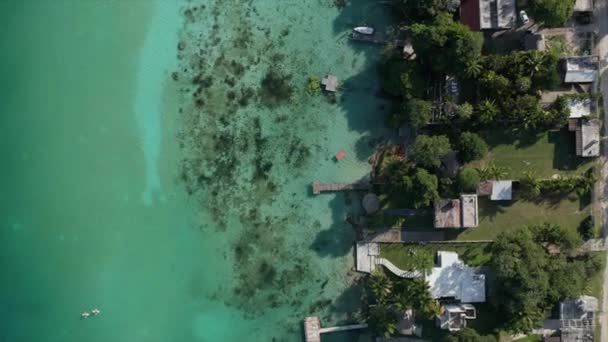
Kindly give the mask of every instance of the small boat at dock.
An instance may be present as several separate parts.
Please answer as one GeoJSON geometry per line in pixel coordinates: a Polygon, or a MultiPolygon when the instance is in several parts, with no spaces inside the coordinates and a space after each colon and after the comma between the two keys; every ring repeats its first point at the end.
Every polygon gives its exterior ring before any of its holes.
{"type": "Polygon", "coordinates": [[[374,32],[374,28],[365,26],[358,26],[360,27],[355,27],[353,30],[358,33],[368,35],[372,35],[374,32]]]}

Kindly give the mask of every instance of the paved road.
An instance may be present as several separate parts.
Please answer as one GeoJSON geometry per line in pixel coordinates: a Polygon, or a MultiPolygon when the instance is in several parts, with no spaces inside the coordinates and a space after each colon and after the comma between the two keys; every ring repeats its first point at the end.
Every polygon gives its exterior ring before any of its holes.
{"type": "MultiPolygon", "coordinates": [[[[608,70],[606,61],[608,57],[608,0],[595,0],[595,18],[599,40],[596,46],[597,52],[601,60],[601,72],[602,78],[600,86],[603,95],[604,117],[604,138],[602,142],[601,171],[601,180],[599,185],[600,189],[599,193],[602,222],[602,231],[604,239],[608,239],[608,215],[606,214],[608,209],[608,138],[608,112],[608,70]]],[[[608,263],[607,261],[603,282],[602,309],[600,315],[601,337],[601,342],[608,342],[608,263]]]]}

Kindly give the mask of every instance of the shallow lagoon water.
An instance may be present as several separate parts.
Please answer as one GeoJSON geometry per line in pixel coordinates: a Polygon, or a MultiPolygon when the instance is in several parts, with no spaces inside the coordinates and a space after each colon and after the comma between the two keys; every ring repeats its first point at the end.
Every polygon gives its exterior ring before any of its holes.
{"type": "MultiPolygon", "coordinates": [[[[352,246],[356,235],[346,218],[359,210],[358,195],[311,195],[310,181],[353,181],[367,176],[372,144],[390,135],[382,126],[389,105],[379,97],[374,65],[378,48],[349,43],[347,33],[351,26],[362,23],[381,25],[384,8],[356,0],[340,11],[332,1],[211,1],[201,2],[135,1],[9,1],[1,3],[2,81],[0,97],[0,146],[4,160],[1,180],[0,257],[4,274],[0,287],[0,341],[301,341],[301,320],[309,314],[319,315],[325,325],[355,320],[360,294],[353,268],[352,246]],[[307,96],[304,89],[308,76],[335,73],[344,85],[335,100],[319,95],[307,96]],[[80,311],[100,307],[102,316],[80,321],[80,311]],[[345,162],[335,163],[332,156],[342,148],[348,153],[345,162]]],[[[331,335],[323,340],[353,341],[358,333],[331,335]]]]}

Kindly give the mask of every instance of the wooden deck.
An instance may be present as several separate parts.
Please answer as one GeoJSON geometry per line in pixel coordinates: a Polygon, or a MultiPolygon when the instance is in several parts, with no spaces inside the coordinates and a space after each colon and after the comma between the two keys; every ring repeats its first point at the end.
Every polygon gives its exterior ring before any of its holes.
{"type": "Polygon", "coordinates": [[[323,192],[351,191],[367,191],[371,189],[371,184],[362,182],[356,183],[333,183],[325,184],[315,180],[312,185],[313,189],[313,194],[317,195],[323,192]]]}
{"type": "Polygon", "coordinates": [[[305,338],[306,342],[321,342],[320,333],[321,335],[320,321],[318,317],[306,317],[304,322],[305,338]]]}

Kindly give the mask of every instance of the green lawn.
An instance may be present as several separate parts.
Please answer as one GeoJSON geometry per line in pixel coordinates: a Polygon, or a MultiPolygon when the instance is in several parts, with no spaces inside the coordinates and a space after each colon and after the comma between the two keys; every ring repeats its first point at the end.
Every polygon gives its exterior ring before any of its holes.
{"type": "Polygon", "coordinates": [[[478,197],[479,215],[479,226],[476,228],[471,228],[458,231],[456,238],[458,240],[478,240],[493,239],[502,232],[509,230],[516,229],[522,226],[546,222],[555,223],[567,228],[577,230],[580,223],[591,211],[591,206],[581,208],[580,200],[565,198],[555,201],[548,200],[540,202],[531,202],[522,200],[506,201],[491,201],[486,197],[478,197]]]}
{"type": "Polygon", "coordinates": [[[606,257],[604,252],[594,252],[595,255],[599,255],[602,261],[602,265],[600,269],[588,282],[588,288],[585,289],[585,295],[593,296],[597,298],[601,301],[602,297],[602,289],[604,269],[605,269],[606,257]]]}
{"type": "Polygon", "coordinates": [[[533,172],[538,176],[547,178],[557,174],[582,173],[594,164],[593,159],[580,158],[575,155],[575,144],[574,133],[564,129],[541,132],[528,130],[510,129],[479,132],[491,148],[487,156],[483,160],[470,163],[471,167],[483,167],[493,163],[505,171],[504,179],[519,179],[527,171],[533,172]]]}
{"type": "Polygon", "coordinates": [[[435,264],[435,256],[437,251],[450,251],[457,252],[462,260],[468,265],[475,266],[480,266],[489,263],[491,256],[489,253],[489,244],[483,243],[476,244],[462,243],[446,243],[434,244],[436,243],[422,245],[416,244],[408,244],[393,243],[389,244],[381,244],[380,255],[384,258],[388,259],[398,267],[404,270],[428,270],[435,264]]]}

